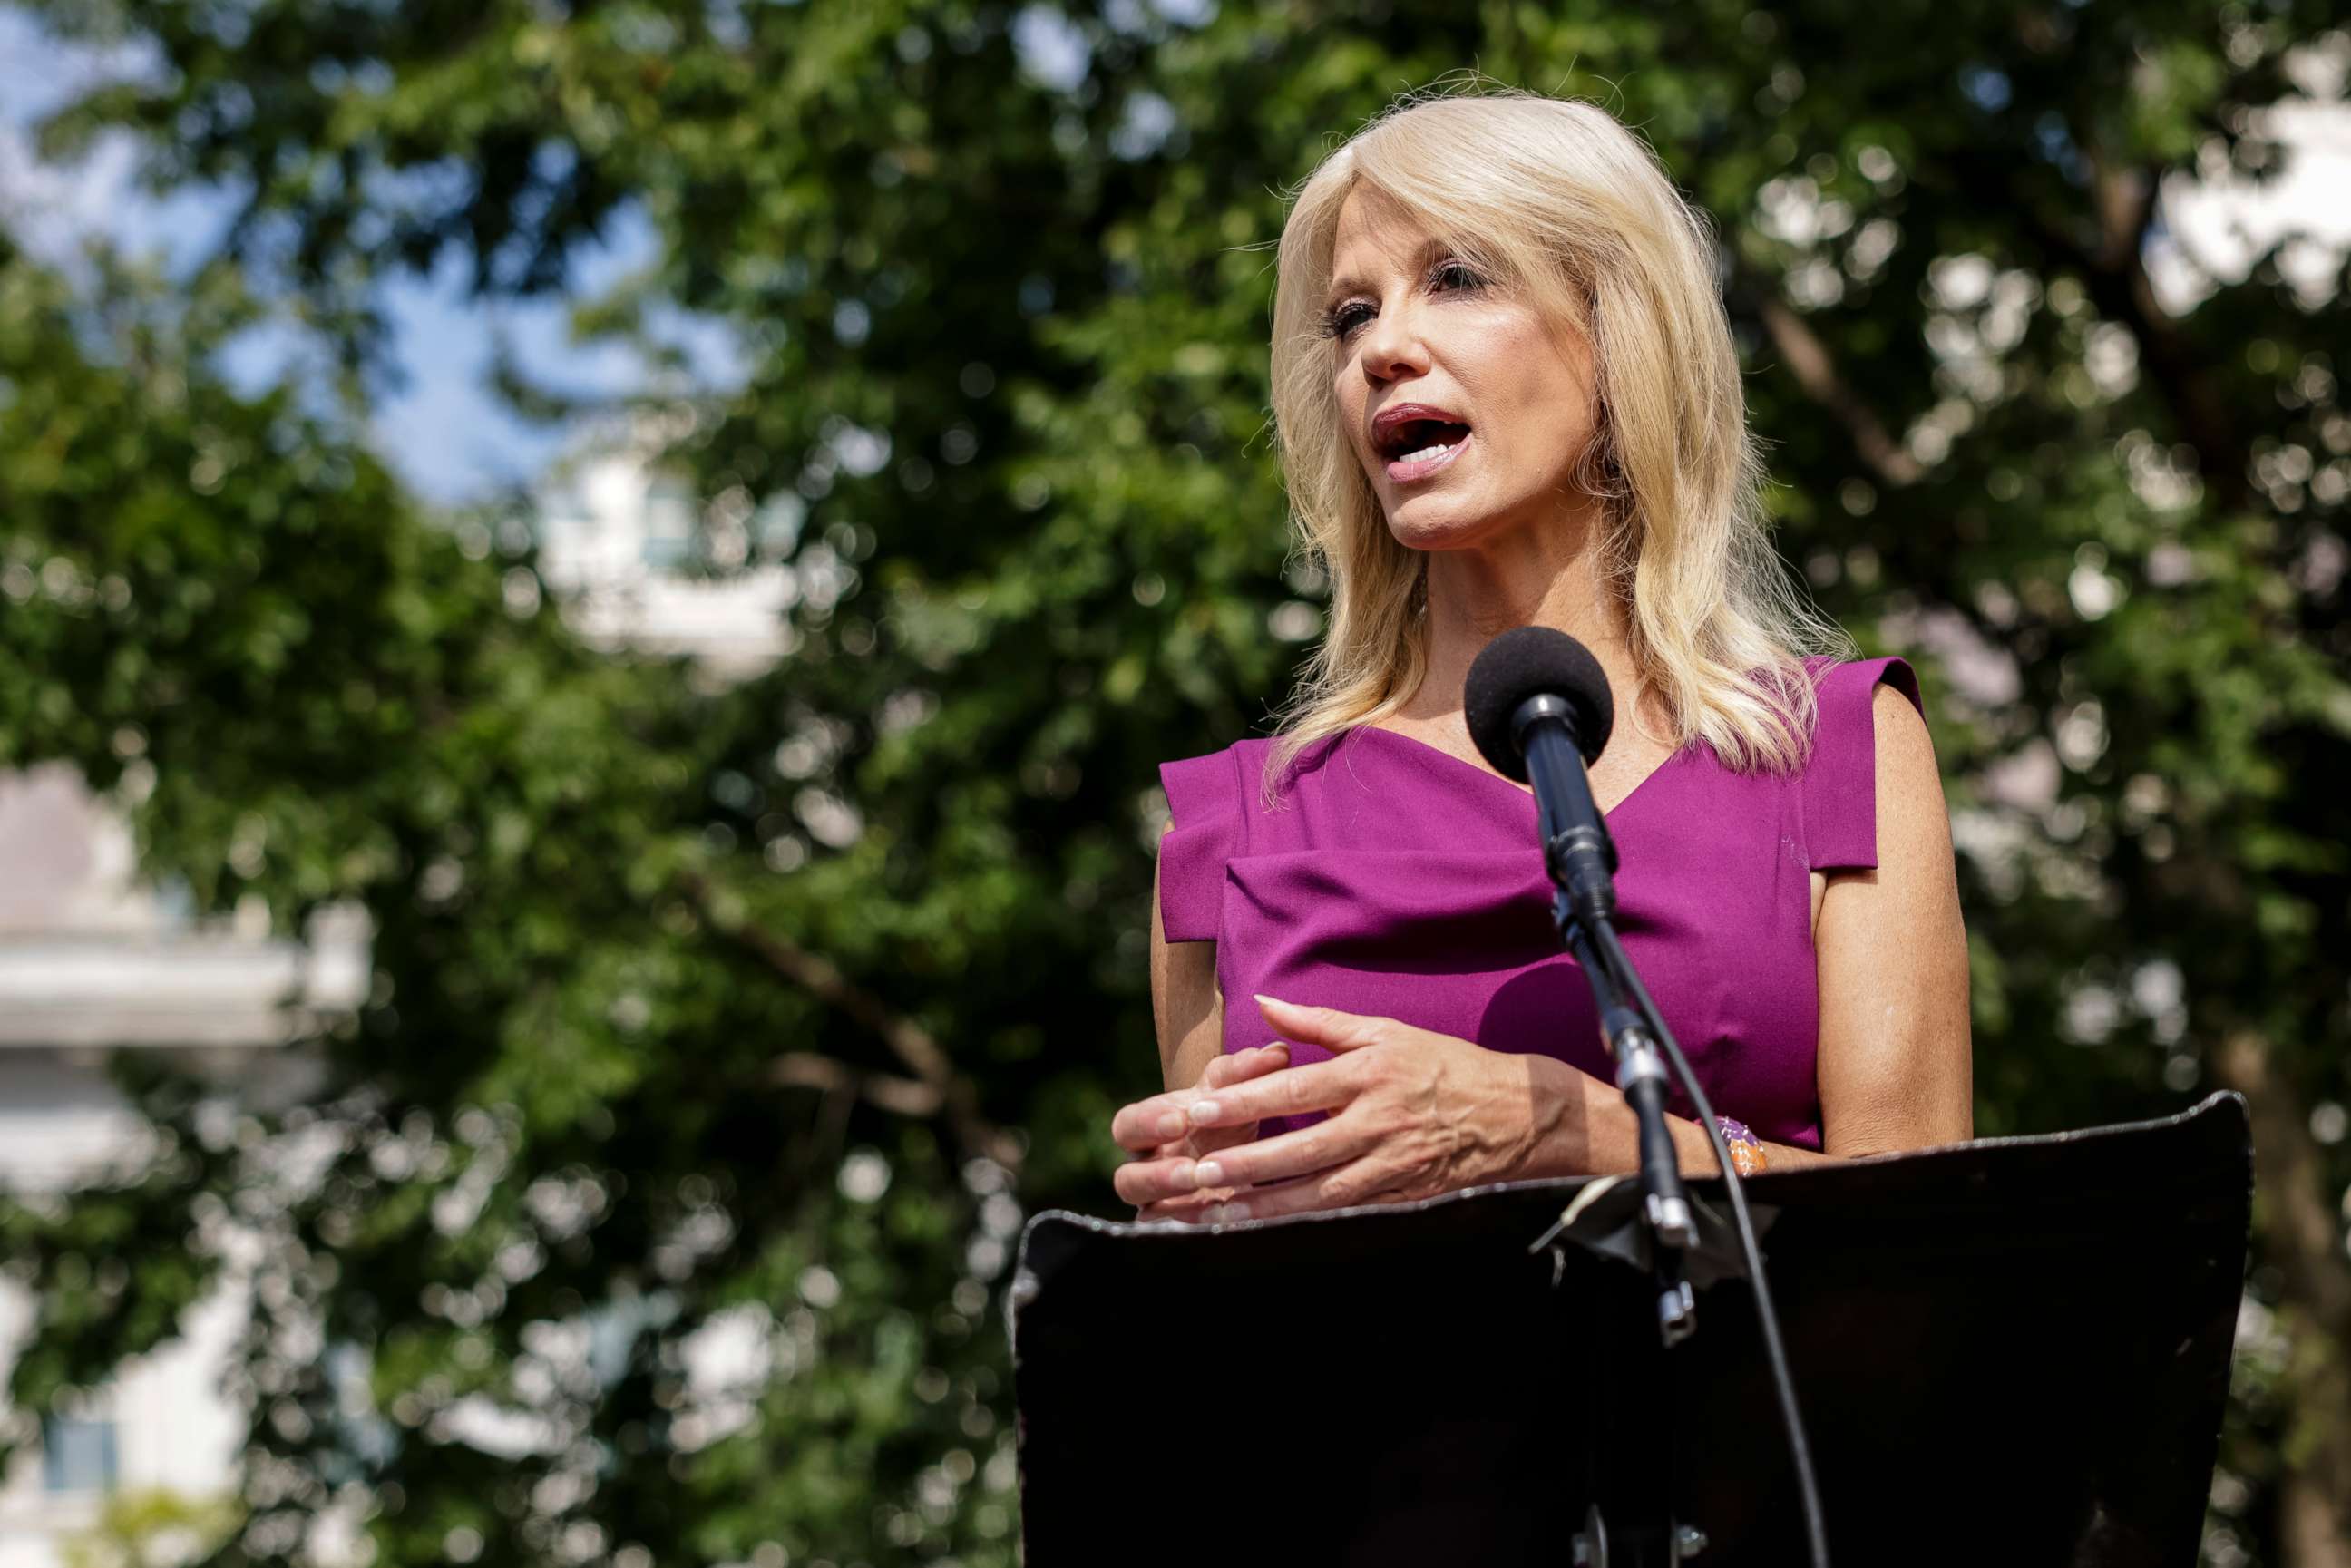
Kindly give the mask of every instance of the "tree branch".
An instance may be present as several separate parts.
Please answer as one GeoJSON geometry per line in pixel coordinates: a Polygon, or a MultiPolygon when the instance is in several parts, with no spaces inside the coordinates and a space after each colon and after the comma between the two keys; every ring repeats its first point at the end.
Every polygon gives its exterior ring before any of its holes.
{"type": "Polygon", "coordinates": [[[943,1117],[964,1147],[1017,1173],[1021,1161],[1019,1141],[981,1115],[976,1088],[969,1078],[955,1071],[949,1055],[928,1030],[851,979],[830,960],[774,932],[743,920],[719,916],[707,879],[689,873],[678,880],[681,888],[714,926],[734,938],[788,980],[878,1036],[913,1075],[906,1077],[864,1071],[812,1052],[789,1052],[771,1067],[770,1081],[781,1085],[849,1091],[883,1109],[921,1118],[943,1117]]]}
{"type": "Polygon", "coordinates": [[[849,1094],[896,1113],[919,1118],[935,1117],[940,1111],[943,1097],[934,1086],[913,1079],[866,1071],[818,1053],[794,1051],[777,1059],[770,1068],[769,1082],[778,1087],[804,1088],[849,1094]]]}
{"type": "Polygon", "coordinates": [[[2244,1096],[2252,1124],[2260,1223],[2268,1259],[2282,1274],[2282,1315],[2294,1347],[2294,1373],[2284,1388],[2292,1411],[2280,1496],[2289,1563],[2318,1568],[2351,1566],[2351,1429],[2341,1415],[2351,1404],[2351,1268],[2340,1248],[2338,1225],[2326,1197],[2325,1162],[2293,1086],[2277,1076],[2267,1039],[2251,1029],[2231,1030],[2210,1056],[2217,1081],[2244,1096]]]}
{"type": "Polygon", "coordinates": [[[2090,209],[2098,230],[2095,249],[2077,239],[2067,218],[2042,204],[2021,199],[2010,169],[1980,157],[1956,157],[1949,165],[1961,191],[1976,200],[2020,210],[2031,233],[2058,262],[2076,271],[2099,314],[2131,329],[2154,395],[2168,405],[2197,457],[2199,476],[2221,509],[2238,509],[2251,503],[2250,451],[2205,365],[2157,298],[2144,264],[2144,244],[2157,214],[2159,169],[2114,165],[2095,143],[2083,143],[2093,172],[2090,209]]]}
{"type": "Polygon", "coordinates": [[[1919,464],[1894,439],[1874,410],[1867,406],[1841,377],[1828,348],[1802,318],[1780,299],[1769,286],[1759,280],[1748,290],[1761,321],[1782,358],[1804,392],[1843,423],[1858,455],[1888,488],[1902,488],[1917,482],[1923,472],[1919,464]]]}

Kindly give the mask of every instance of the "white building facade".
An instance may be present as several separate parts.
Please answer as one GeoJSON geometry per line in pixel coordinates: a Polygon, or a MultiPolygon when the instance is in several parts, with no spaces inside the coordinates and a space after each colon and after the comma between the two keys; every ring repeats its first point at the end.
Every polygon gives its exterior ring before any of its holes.
{"type": "MultiPolygon", "coordinates": [[[[270,1082],[282,1089],[299,1066],[283,1048],[326,1012],[355,1007],[368,981],[363,928],[355,919],[324,921],[307,944],[272,937],[265,915],[206,924],[190,919],[184,900],[138,883],[126,827],[64,767],[0,776],[0,1185],[20,1201],[49,1201],[141,1155],[144,1124],[109,1081],[107,1061],[117,1051],[161,1051],[230,1088],[270,1082]]],[[[41,1443],[0,1478],[0,1568],[54,1568],[68,1539],[94,1526],[106,1497],[120,1490],[166,1491],[197,1503],[229,1492],[242,1426],[215,1386],[243,1311],[235,1287],[220,1291],[185,1315],[178,1337],[131,1364],[74,1408],[43,1413],[41,1443]]],[[[0,1280],[0,1365],[13,1361],[37,1307],[18,1284],[0,1280]]]]}
{"type": "MultiPolygon", "coordinates": [[[[224,921],[193,920],[186,897],[140,878],[126,825],[65,766],[0,775],[0,1188],[20,1198],[55,1200],[141,1154],[144,1124],[109,1081],[107,1061],[118,1051],[161,1051],[237,1093],[280,1101],[300,1090],[306,1059],[288,1046],[362,1001],[371,979],[363,917],[322,919],[302,942],[274,933],[257,905],[224,921]]],[[[722,497],[697,519],[685,491],[649,465],[648,455],[673,432],[655,421],[612,431],[558,468],[538,494],[535,524],[542,575],[574,629],[595,647],[691,656],[713,679],[738,678],[768,667],[789,648],[782,616],[799,591],[793,570],[747,559],[797,520],[797,509],[754,514],[722,497]],[[721,576],[684,570],[697,556],[737,570],[721,576]]],[[[234,1281],[188,1314],[176,1339],[129,1366],[75,1409],[42,1413],[42,1443],[0,1477],[0,1568],[61,1568],[68,1542],[96,1525],[109,1495],[162,1490],[195,1504],[230,1493],[244,1426],[217,1386],[245,1310],[242,1290],[234,1281]]],[[[26,1291],[0,1277],[0,1370],[11,1364],[37,1311],[26,1291]]],[[[536,594],[539,580],[523,571],[508,594],[536,594]]]]}

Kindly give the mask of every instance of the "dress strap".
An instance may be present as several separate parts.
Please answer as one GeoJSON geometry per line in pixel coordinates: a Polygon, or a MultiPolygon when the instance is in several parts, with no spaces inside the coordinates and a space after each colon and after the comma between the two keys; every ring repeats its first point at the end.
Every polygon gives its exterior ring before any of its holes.
{"type": "Polygon", "coordinates": [[[1821,872],[1876,867],[1874,695],[1880,682],[1896,687],[1924,715],[1916,673],[1903,658],[1890,657],[1838,664],[1815,670],[1817,713],[1813,743],[1800,781],[1808,865],[1821,872]]]}

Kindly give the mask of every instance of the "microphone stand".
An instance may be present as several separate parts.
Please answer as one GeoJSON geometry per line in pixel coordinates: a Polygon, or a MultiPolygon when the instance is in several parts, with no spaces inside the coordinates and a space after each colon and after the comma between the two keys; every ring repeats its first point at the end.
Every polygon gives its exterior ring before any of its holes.
{"type": "MultiPolygon", "coordinates": [[[[1552,914],[1561,939],[1586,973],[1617,1071],[1617,1083],[1638,1117],[1641,1175],[1660,1331],[1667,1347],[1687,1338],[1695,1327],[1694,1293],[1683,1272],[1682,1255],[1697,1245],[1696,1228],[1663,1108],[1667,1062],[1690,1098],[1717,1159],[1755,1296],[1759,1325],[1794,1467],[1813,1568],[1828,1568],[1826,1531],[1807,1438],[1743,1188],[1706,1095],[1623,947],[1613,923],[1617,852],[1592,796],[1576,734],[1577,712],[1562,695],[1539,693],[1518,705],[1510,725],[1539,801],[1546,865],[1556,889],[1552,914]]],[[[1607,1568],[1607,1535],[1595,1506],[1585,1531],[1576,1538],[1577,1563],[1607,1568]]],[[[1704,1548],[1703,1533],[1668,1523],[1669,1561],[1678,1563],[1704,1548]]]]}
{"type": "Polygon", "coordinates": [[[1545,694],[1528,699],[1514,717],[1540,806],[1547,867],[1556,887],[1552,915],[1562,943],[1582,967],[1593,989],[1604,1038],[1617,1067],[1616,1082],[1639,1119],[1639,1162],[1660,1333],[1667,1346],[1677,1343],[1695,1329],[1695,1298],[1683,1271],[1682,1257],[1698,1239],[1665,1113],[1667,1072],[1663,1054],[1643,1012],[1629,1002],[1645,997],[1614,932],[1615,849],[1593,801],[1573,733],[1574,716],[1566,701],[1545,694]]]}

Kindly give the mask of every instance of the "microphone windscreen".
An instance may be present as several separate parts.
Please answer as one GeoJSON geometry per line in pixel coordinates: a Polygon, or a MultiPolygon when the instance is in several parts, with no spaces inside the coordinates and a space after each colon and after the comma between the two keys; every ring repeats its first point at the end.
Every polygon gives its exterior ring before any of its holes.
{"type": "Polygon", "coordinates": [[[1528,781],[1528,768],[1512,732],[1512,719],[1528,698],[1547,693],[1563,698],[1572,708],[1579,749],[1587,766],[1598,760],[1613,728],[1613,700],[1606,676],[1593,655],[1579,640],[1552,628],[1525,625],[1493,638],[1474,662],[1465,685],[1465,716],[1472,739],[1490,766],[1519,783],[1528,781]]]}

